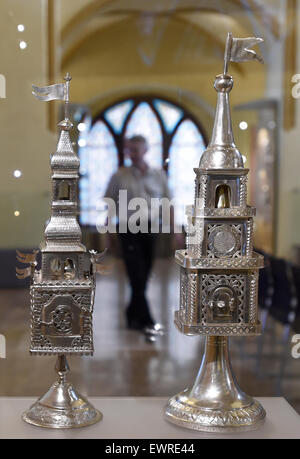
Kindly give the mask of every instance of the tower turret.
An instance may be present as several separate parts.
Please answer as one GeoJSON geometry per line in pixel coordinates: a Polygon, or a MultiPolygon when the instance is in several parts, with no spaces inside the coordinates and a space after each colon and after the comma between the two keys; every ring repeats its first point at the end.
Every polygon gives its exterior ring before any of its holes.
{"type": "Polygon", "coordinates": [[[208,333],[217,335],[256,334],[261,332],[257,314],[257,294],[258,268],[263,267],[263,260],[260,255],[253,253],[253,218],[256,209],[247,205],[247,175],[249,170],[244,168],[242,156],[234,142],[230,112],[229,93],[233,86],[233,79],[230,75],[222,73],[215,78],[214,87],[217,92],[217,103],[212,136],[208,146],[200,158],[199,167],[194,169],[196,175],[195,198],[194,205],[188,208],[187,250],[176,252],[176,260],[181,266],[181,287],[182,295],[180,309],[176,315],[176,325],[187,334],[208,333]]]}
{"type": "Polygon", "coordinates": [[[203,335],[207,336],[204,356],[198,376],[192,388],[186,390],[170,399],[166,408],[167,419],[174,423],[198,430],[211,431],[225,431],[236,427],[240,430],[260,423],[265,418],[265,411],[258,402],[242,392],[236,383],[230,366],[228,350],[228,336],[256,335],[262,331],[258,316],[257,294],[258,288],[258,271],[263,265],[263,257],[253,252],[253,218],[256,209],[247,205],[247,179],[248,169],[244,168],[242,156],[235,144],[232,129],[229,100],[229,93],[233,86],[233,78],[227,73],[228,61],[243,61],[259,57],[249,47],[262,41],[258,38],[237,39],[228,34],[224,63],[224,72],[216,77],[214,85],[217,92],[217,104],[211,141],[201,157],[198,168],[194,169],[196,175],[194,204],[188,207],[187,212],[188,220],[186,249],[176,251],[175,259],[180,266],[180,308],[175,313],[175,324],[180,331],[188,335],[203,335]]]}
{"type": "Polygon", "coordinates": [[[66,375],[69,371],[66,356],[70,354],[93,355],[93,336],[92,321],[95,291],[95,275],[102,258],[97,252],[88,253],[81,241],[81,231],[77,220],[78,208],[78,197],[79,159],[72,146],[69,133],[73,126],[69,118],[69,89],[71,77],[68,73],[65,78],[65,83],[57,84],[41,88],[33,86],[33,94],[39,99],[45,101],[57,99],[65,101],[65,119],[58,124],[61,130],[56,151],[51,157],[52,198],[51,203],[51,216],[45,230],[45,237],[41,247],[42,262],[40,271],[36,269],[37,265],[35,259],[37,251],[27,256],[18,251],[18,260],[24,263],[30,263],[30,269],[16,271],[19,277],[31,276],[31,336],[30,353],[42,355],[57,355],[56,370],[58,374],[58,381],[52,385],[49,391],[35,403],[23,415],[24,421],[38,426],[60,428],[85,426],[99,421],[102,415],[66,381],[66,375]]]}
{"type": "Polygon", "coordinates": [[[78,210],[78,195],[79,159],[76,153],[74,152],[70,138],[69,131],[73,126],[70,121],[65,120],[59,124],[61,131],[56,152],[51,156],[52,184],[52,189],[51,218],[45,229],[45,240],[41,247],[42,252],[60,252],[64,251],[75,252],[86,252],[85,248],[81,243],[81,230],[77,220],[78,210]]]}

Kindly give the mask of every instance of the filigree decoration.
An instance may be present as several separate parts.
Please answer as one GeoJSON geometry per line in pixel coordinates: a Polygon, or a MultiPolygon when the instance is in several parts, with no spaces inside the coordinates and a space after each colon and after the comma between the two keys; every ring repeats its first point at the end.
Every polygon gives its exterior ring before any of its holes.
{"type": "Polygon", "coordinates": [[[197,273],[191,272],[187,274],[187,290],[186,313],[186,319],[187,323],[197,323],[197,319],[198,313],[197,315],[198,305],[197,297],[198,285],[198,277],[197,273]]]}
{"type": "Polygon", "coordinates": [[[250,294],[249,315],[249,322],[252,323],[256,323],[257,321],[257,317],[258,313],[257,308],[258,285],[258,272],[253,271],[250,275],[250,294]]]}
{"type": "Polygon", "coordinates": [[[199,202],[203,202],[204,206],[205,206],[207,199],[207,190],[208,176],[205,174],[201,174],[199,178],[196,178],[196,183],[198,183],[197,187],[198,192],[195,196],[195,203],[199,202]]]}
{"type": "Polygon", "coordinates": [[[261,333],[261,325],[258,321],[255,325],[253,324],[221,324],[223,325],[217,324],[218,325],[210,324],[204,325],[186,324],[184,315],[183,317],[180,311],[175,311],[175,324],[179,331],[185,334],[190,335],[195,335],[220,336],[253,336],[257,335],[261,333]]]}
{"type": "Polygon", "coordinates": [[[193,219],[189,217],[188,222],[187,231],[188,245],[187,247],[190,254],[192,256],[198,257],[202,255],[202,244],[204,236],[204,222],[199,220],[195,221],[195,223],[193,223],[193,219]]]}
{"type": "Polygon", "coordinates": [[[248,219],[246,229],[246,254],[247,256],[251,256],[253,248],[253,240],[252,236],[253,232],[253,219],[251,218],[252,219],[248,219]]]}
{"type": "Polygon", "coordinates": [[[183,250],[176,250],[176,261],[182,266],[187,267],[193,269],[213,269],[217,268],[222,269],[246,269],[259,268],[263,267],[263,257],[253,252],[251,257],[244,256],[237,258],[227,258],[223,257],[215,258],[206,258],[204,257],[196,258],[191,257],[187,251],[183,250]]]}
{"type": "Polygon", "coordinates": [[[221,287],[228,287],[232,290],[236,303],[236,312],[232,316],[230,322],[236,322],[240,323],[244,322],[245,310],[245,276],[242,274],[230,274],[226,275],[202,274],[201,279],[201,291],[202,319],[201,324],[206,325],[212,321],[211,314],[209,314],[210,301],[215,290],[221,287]]]}
{"type": "MultiPolygon", "coordinates": [[[[195,212],[196,217],[232,217],[236,218],[237,217],[253,217],[255,214],[255,208],[248,206],[243,207],[227,208],[213,208],[205,207],[201,209],[197,208],[195,212]]],[[[187,212],[192,213],[194,209],[192,209],[187,212]]]]}
{"type": "Polygon", "coordinates": [[[92,324],[92,316],[95,285],[92,289],[85,284],[85,288],[80,287],[77,291],[73,288],[70,292],[68,288],[50,289],[48,285],[48,290],[44,287],[33,285],[31,288],[31,353],[46,354],[51,354],[72,353],[89,355],[93,354],[92,324]],[[54,301],[58,301],[57,305],[53,310],[47,321],[43,320],[43,310],[54,301]],[[76,329],[75,334],[80,334],[79,340],[75,341],[73,334],[76,329]],[[69,311],[63,308],[65,301],[68,306],[69,311]]]}
{"type": "Polygon", "coordinates": [[[186,310],[187,300],[187,290],[188,286],[187,277],[187,272],[185,269],[181,268],[180,271],[180,309],[181,311],[185,311],[186,310]]]}
{"type": "Polygon", "coordinates": [[[249,405],[241,408],[235,408],[231,410],[209,409],[202,408],[195,404],[182,403],[176,395],[169,400],[166,409],[166,416],[171,418],[170,420],[174,423],[188,428],[191,423],[196,430],[198,425],[198,430],[214,431],[217,428],[223,427],[228,429],[241,427],[251,425],[264,419],[266,414],[260,403],[255,400],[249,405]]]}
{"type": "Polygon", "coordinates": [[[246,206],[247,200],[247,177],[248,176],[244,175],[240,177],[240,206],[246,206]]]}
{"type": "Polygon", "coordinates": [[[92,405],[88,404],[83,405],[83,403],[79,404],[78,406],[70,407],[69,412],[65,410],[55,410],[52,408],[37,402],[31,406],[30,410],[23,415],[24,420],[32,424],[39,425],[43,425],[43,427],[60,428],[70,428],[86,426],[94,423],[95,419],[99,418],[99,413],[92,405]]]}
{"type": "Polygon", "coordinates": [[[242,256],[241,246],[242,242],[242,225],[238,224],[211,224],[207,225],[208,241],[208,245],[207,256],[210,258],[228,257],[235,258],[242,256]]]}
{"type": "Polygon", "coordinates": [[[53,314],[52,321],[52,322],[57,331],[64,334],[70,333],[72,329],[72,315],[71,311],[61,307],[57,307],[53,314]]]}

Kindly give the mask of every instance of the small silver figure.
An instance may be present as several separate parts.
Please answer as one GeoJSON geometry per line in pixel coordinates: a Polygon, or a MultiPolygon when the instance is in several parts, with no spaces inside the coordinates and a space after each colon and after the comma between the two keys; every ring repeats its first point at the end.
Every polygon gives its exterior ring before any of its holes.
{"type": "Polygon", "coordinates": [[[52,181],[52,214],[45,230],[45,239],[41,246],[41,269],[37,270],[36,257],[38,250],[29,255],[17,251],[18,261],[31,264],[23,270],[17,268],[17,277],[24,278],[31,275],[31,338],[30,353],[40,355],[57,355],[56,371],[58,375],[58,381],[53,384],[47,393],[31,406],[22,416],[24,421],[38,426],[56,428],[66,428],[81,427],[95,423],[102,418],[102,414],[97,410],[66,381],[66,375],[69,370],[66,358],[69,354],[93,355],[93,340],[92,319],[95,291],[95,276],[103,257],[93,251],[89,254],[81,241],[81,230],[77,220],[78,210],[78,195],[79,159],[72,146],[69,133],[72,126],[68,113],[70,76],[67,74],[63,83],[41,88],[33,86],[33,93],[38,99],[46,101],[56,99],[65,100],[65,119],[59,123],[61,130],[56,152],[51,157],[52,181]]]}
{"type": "Polygon", "coordinates": [[[253,252],[253,218],[256,209],[247,205],[247,189],[246,185],[248,170],[244,166],[241,154],[235,145],[232,130],[229,100],[229,93],[233,86],[233,78],[227,73],[229,61],[241,62],[252,59],[263,60],[249,47],[264,41],[260,38],[237,39],[228,34],[225,53],[223,74],[217,76],[214,85],[218,95],[212,138],[206,150],[201,157],[199,167],[194,169],[196,176],[194,205],[188,208],[187,249],[176,251],[176,262],[181,266],[180,295],[180,309],[175,312],[175,324],[180,331],[188,335],[206,335],[205,351],[200,369],[193,387],[174,396],[169,400],[165,410],[166,419],[178,425],[193,429],[214,432],[249,430],[258,427],[265,417],[265,411],[259,402],[242,392],[235,380],[230,363],[228,349],[228,336],[247,336],[261,334],[261,328],[258,318],[257,293],[258,289],[258,269],[263,267],[263,257],[253,252]]]}

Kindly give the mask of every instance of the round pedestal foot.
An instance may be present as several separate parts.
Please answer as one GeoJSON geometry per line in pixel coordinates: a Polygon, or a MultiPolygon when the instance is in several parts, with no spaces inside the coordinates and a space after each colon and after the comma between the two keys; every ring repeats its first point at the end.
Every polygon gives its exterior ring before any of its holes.
{"type": "Polygon", "coordinates": [[[265,411],[259,402],[249,397],[249,404],[235,408],[234,405],[230,408],[209,408],[199,405],[199,401],[189,396],[190,390],[186,390],[169,399],[165,411],[165,416],[168,421],[180,426],[191,429],[208,432],[216,432],[223,433],[235,431],[248,431],[257,429],[261,426],[266,415],[265,411]]]}
{"type": "Polygon", "coordinates": [[[36,426],[48,428],[79,428],[91,425],[101,420],[103,416],[101,412],[97,410],[90,404],[86,398],[76,391],[71,383],[67,382],[66,376],[69,371],[67,360],[65,355],[58,355],[55,368],[58,375],[58,381],[51,386],[47,393],[35,402],[22,416],[23,421],[36,426]]]}
{"type": "Polygon", "coordinates": [[[36,426],[48,428],[79,428],[94,424],[102,419],[102,413],[95,409],[85,398],[75,391],[71,384],[67,383],[63,386],[58,383],[54,383],[46,394],[31,406],[30,409],[23,413],[22,418],[25,422],[36,426]]]}

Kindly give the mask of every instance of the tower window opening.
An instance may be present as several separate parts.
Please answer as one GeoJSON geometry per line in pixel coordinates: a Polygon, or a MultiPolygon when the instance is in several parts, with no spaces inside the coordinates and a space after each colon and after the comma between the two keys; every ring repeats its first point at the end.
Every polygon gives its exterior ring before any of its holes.
{"type": "Polygon", "coordinates": [[[225,184],[221,184],[216,187],[215,198],[215,208],[230,208],[231,194],[231,190],[229,186],[225,184]]]}
{"type": "Polygon", "coordinates": [[[75,268],[73,260],[69,258],[68,257],[65,261],[64,266],[64,277],[67,279],[71,279],[75,277],[75,268]]]}
{"type": "Polygon", "coordinates": [[[61,200],[70,200],[70,185],[66,181],[62,181],[59,185],[58,190],[58,199],[61,200]]]}
{"type": "Polygon", "coordinates": [[[53,258],[50,263],[50,269],[52,274],[54,278],[59,278],[61,275],[61,263],[59,259],[60,258],[53,258]]]}

